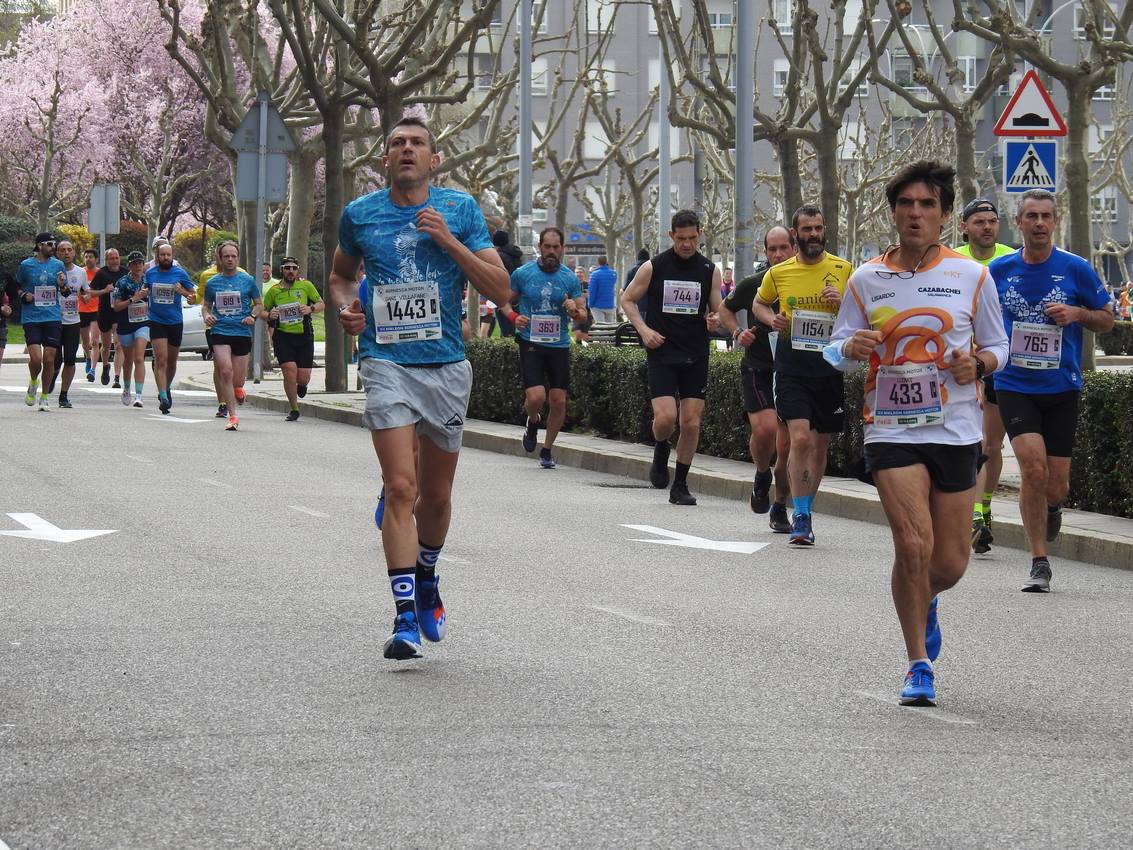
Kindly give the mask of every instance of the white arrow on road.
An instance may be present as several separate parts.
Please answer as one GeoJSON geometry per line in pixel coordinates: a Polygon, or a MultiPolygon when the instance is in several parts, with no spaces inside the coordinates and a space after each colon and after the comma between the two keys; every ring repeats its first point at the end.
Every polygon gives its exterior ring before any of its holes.
{"type": "Polygon", "coordinates": [[[668,539],[633,538],[630,542],[639,542],[698,549],[702,549],[743,554],[752,554],[771,544],[759,543],[744,541],[717,541],[667,530],[647,525],[623,525],[623,527],[636,531],[657,535],[668,539]]]}
{"type": "Polygon", "coordinates": [[[24,531],[0,531],[0,535],[36,540],[65,543],[74,542],[107,534],[113,533],[117,530],[69,530],[61,529],[33,513],[7,513],[8,517],[28,529],[24,531]]]}

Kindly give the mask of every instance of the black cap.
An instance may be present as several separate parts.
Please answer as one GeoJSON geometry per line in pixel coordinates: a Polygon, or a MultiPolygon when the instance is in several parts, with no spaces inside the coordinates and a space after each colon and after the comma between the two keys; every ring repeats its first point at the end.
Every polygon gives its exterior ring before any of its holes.
{"type": "Polygon", "coordinates": [[[53,242],[57,241],[55,235],[50,232],[41,232],[34,238],[37,245],[44,242],[53,242]]]}
{"type": "Polygon", "coordinates": [[[127,258],[127,263],[131,264],[135,262],[145,262],[145,255],[138,251],[132,251],[127,258]]]}
{"type": "Polygon", "coordinates": [[[977,213],[988,212],[992,213],[998,216],[998,210],[993,202],[984,198],[978,198],[969,202],[963,209],[961,213],[961,220],[966,221],[973,215],[977,213]]]}

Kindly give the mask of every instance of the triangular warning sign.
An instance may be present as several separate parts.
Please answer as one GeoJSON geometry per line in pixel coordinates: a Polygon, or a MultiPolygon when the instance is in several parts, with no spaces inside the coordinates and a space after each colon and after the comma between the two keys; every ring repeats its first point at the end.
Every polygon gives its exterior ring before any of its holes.
{"type": "Polygon", "coordinates": [[[1055,186],[1054,179],[1042,161],[1033,144],[1029,144],[1014,171],[1009,177],[1007,183],[1007,189],[1042,189],[1053,190],[1055,186]]]}
{"type": "Polygon", "coordinates": [[[1007,106],[992,131],[998,136],[1045,137],[1067,135],[1067,127],[1034,69],[1032,69],[1027,71],[1007,106]]]}

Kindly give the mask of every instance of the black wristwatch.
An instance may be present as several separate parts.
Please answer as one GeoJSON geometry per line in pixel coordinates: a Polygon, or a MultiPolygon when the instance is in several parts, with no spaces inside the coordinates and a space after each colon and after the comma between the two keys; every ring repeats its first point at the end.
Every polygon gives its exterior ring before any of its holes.
{"type": "Polygon", "coordinates": [[[986,369],[985,363],[977,357],[976,360],[976,376],[977,380],[981,380],[985,377],[986,369]]]}

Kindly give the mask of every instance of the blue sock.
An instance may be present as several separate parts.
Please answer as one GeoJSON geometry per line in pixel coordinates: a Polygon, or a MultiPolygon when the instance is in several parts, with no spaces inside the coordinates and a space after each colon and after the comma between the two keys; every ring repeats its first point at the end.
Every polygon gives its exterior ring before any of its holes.
{"type": "Polygon", "coordinates": [[[797,514],[811,514],[811,507],[814,496],[803,496],[801,497],[793,497],[794,512],[797,514]]]}
{"type": "Polygon", "coordinates": [[[442,545],[434,547],[419,541],[419,551],[415,567],[417,580],[431,581],[435,579],[435,571],[442,545]]]}
{"type": "Polygon", "coordinates": [[[135,381],[135,391],[138,396],[142,395],[144,383],[144,381],[135,381]]]}
{"type": "Polygon", "coordinates": [[[391,570],[388,572],[397,613],[415,612],[415,575],[416,571],[414,567],[391,570]]]}

